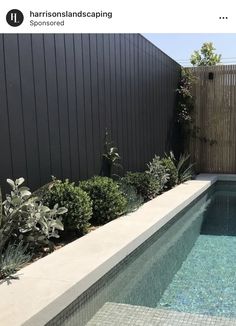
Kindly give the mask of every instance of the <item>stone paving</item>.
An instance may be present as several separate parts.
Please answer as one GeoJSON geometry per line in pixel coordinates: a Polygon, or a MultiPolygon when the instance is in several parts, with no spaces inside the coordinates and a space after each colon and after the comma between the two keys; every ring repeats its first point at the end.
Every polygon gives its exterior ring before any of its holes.
{"type": "Polygon", "coordinates": [[[217,317],[178,312],[172,310],[151,308],[140,306],[136,306],[125,304],[116,303],[112,303],[108,302],[103,306],[87,324],[87,326],[236,326],[236,319],[230,319],[221,317],[217,317]]]}

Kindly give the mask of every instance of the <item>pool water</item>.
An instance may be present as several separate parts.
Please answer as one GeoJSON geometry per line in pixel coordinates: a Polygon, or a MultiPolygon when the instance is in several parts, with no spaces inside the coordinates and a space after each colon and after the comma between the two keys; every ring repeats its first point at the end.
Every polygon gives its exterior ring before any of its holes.
{"type": "Polygon", "coordinates": [[[92,287],[89,292],[79,298],[52,321],[47,326],[62,325],[72,326],[83,325],[108,301],[113,302],[168,309],[186,312],[236,318],[236,183],[230,182],[223,182],[215,185],[176,217],[124,260],[92,287]]]}
{"type": "Polygon", "coordinates": [[[225,186],[222,185],[220,189],[213,194],[211,202],[205,214],[201,229],[201,233],[188,256],[165,291],[158,305],[179,311],[229,317],[236,317],[236,195],[235,188],[231,188],[231,191],[223,190],[225,186]]]}
{"type": "Polygon", "coordinates": [[[164,293],[160,301],[159,306],[166,307],[178,311],[211,315],[218,316],[232,317],[236,318],[236,237],[224,236],[200,235],[188,257],[181,267],[164,293]]]}

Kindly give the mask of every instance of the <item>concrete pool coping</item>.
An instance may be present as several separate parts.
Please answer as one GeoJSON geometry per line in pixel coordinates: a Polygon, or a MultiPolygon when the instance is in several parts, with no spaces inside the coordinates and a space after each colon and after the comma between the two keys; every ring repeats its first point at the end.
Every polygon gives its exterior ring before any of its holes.
{"type": "Polygon", "coordinates": [[[204,174],[199,174],[195,180],[191,180],[172,189],[146,203],[136,211],[128,215],[119,218],[105,225],[28,266],[18,272],[19,279],[13,279],[0,285],[0,325],[6,326],[25,325],[31,325],[35,326],[44,325],[64,309],[81,294],[158,230],[218,180],[236,180],[236,175],[204,174]]]}

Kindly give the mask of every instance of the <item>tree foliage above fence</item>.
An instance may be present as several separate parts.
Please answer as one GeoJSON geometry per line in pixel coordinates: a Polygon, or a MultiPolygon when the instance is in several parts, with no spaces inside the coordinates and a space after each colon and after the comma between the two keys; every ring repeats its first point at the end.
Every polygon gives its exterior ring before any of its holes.
{"type": "Polygon", "coordinates": [[[205,42],[199,51],[194,51],[194,52],[191,56],[190,61],[193,66],[213,66],[221,62],[221,54],[217,54],[213,52],[217,49],[213,46],[213,43],[211,42],[205,42]]]}

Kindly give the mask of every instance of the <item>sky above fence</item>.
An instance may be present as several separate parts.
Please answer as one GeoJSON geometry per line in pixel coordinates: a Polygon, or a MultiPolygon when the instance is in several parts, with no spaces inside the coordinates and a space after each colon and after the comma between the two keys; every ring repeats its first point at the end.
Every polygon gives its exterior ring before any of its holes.
{"type": "Polygon", "coordinates": [[[196,34],[170,34],[156,34],[152,34],[142,34],[144,36],[158,47],[164,52],[183,66],[191,66],[189,59],[194,50],[199,50],[204,42],[213,42],[214,45],[218,54],[222,54],[222,64],[236,64],[236,54],[235,50],[236,38],[236,34],[196,34]]]}

